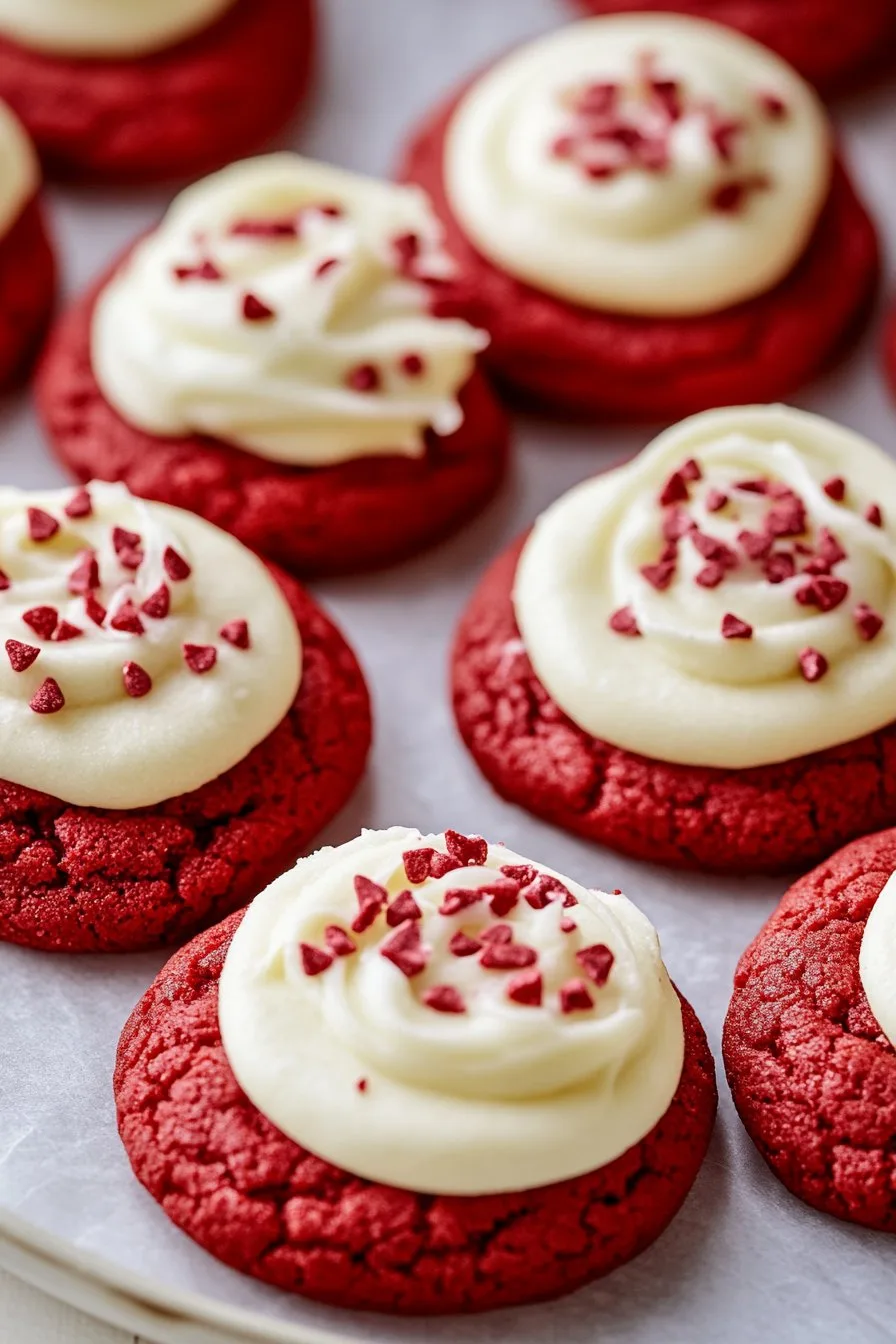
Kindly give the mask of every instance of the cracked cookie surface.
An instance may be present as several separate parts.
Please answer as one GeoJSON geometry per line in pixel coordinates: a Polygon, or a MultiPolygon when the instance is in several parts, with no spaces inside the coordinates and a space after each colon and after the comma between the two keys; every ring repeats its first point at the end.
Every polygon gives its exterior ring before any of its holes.
{"type": "Polygon", "coordinates": [[[80,478],[123,481],[133,493],[196,512],[288,570],[305,575],[358,572],[398,562],[438,542],[472,518],[491,498],[503,479],[509,447],[508,419],[481,374],[474,375],[460,396],[465,418],[461,429],[448,439],[431,436],[425,456],[368,458],[311,470],[274,463],[216,440],[196,435],[161,439],[127,424],[103,397],[90,366],[90,330],[93,308],[108,275],[62,316],[50,338],[38,375],[37,401],[50,441],[62,461],[80,478]]]}
{"type": "Polygon", "coordinates": [[[468,1197],[426,1196],[360,1179],[315,1157],[279,1132],[241,1092],[223,1051],[217,1017],[218,978],[240,914],[199,936],[172,958],[132,1014],[120,1041],[115,1079],[119,1129],[135,1174],[172,1220],[203,1247],[234,1268],[287,1290],[349,1308],[424,1314],[480,1310],[554,1297],[612,1270],[645,1249],[669,1223],[695,1180],[710,1138],[716,1106],[714,1067],[703,1029],[684,1001],[685,1061],[680,1086],[666,1114],[642,1141],[597,1172],[547,1187],[514,1194],[468,1197]]]}
{"type": "Polygon", "coordinates": [[[445,136],[460,98],[454,97],[417,129],[403,154],[398,177],[426,188],[445,228],[447,248],[459,266],[457,278],[441,288],[440,312],[460,316],[489,331],[493,340],[484,360],[522,405],[567,414],[672,420],[712,407],[779,400],[829,364],[848,345],[867,316],[880,277],[876,230],[841,164],[836,166],[831,193],[809,246],[795,269],[779,285],[751,300],[707,316],[683,318],[633,317],[577,306],[538,290],[493,265],[473,247],[451,211],[443,176],[445,136]]]}
{"type": "Polygon", "coordinates": [[[146,808],[117,812],[72,806],[56,798],[0,780],[0,940],[55,951],[130,951],[180,942],[205,925],[242,906],[296,860],[302,850],[348,798],[363,772],[371,731],[369,699],[361,668],[339,631],[293,579],[272,570],[296,618],[303,640],[303,678],[294,704],[280,724],[236,766],[199,789],[146,808]]]}
{"type": "Polygon", "coordinates": [[[788,1189],[817,1209],[872,1228],[896,1233],[896,1053],[870,1010],[860,977],[859,952],[868,915],[896,866],[896,831],[891,830],[850,844],[795,884],[740,960],[724,1031],[723,1050],[728,1080],[743,1123],[763,1158],[788,1189]]]}
{"type": "Polygon", "coordinates": [[[896,821],[896,724],[844,745],[779,764],[737,771],[669,764],[628,752],[585,734],[562,712],[536,677],[521,640],[511,601],[514,573],[524,541],[520,540],[488,569],[460,622],[453,651],[453,696],[456,719],[463,738],[488,780],[500,795],[563,828],[643,860],[737,872],[782,870],[814,860],[855,836],[896,821]]]}
{"type": "Polygon", "coordinates": [[[254,150],[281,127],[305,93],[311,72],[314,37],[313,7],[309,0],[238,0],[231,10],[202,33],[163,51],[135,59],[74,59],[27,48],[0,36],[0,93],[27,127],[49,169],[67,177],[121,181],[160,180],[199,175],[254,150]]]}

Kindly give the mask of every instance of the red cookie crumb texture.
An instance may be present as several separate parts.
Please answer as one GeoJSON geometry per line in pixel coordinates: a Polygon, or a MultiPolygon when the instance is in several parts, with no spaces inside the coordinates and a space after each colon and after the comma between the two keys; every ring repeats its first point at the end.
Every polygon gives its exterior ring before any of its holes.
{"type": "Polygon", "coordinates": [[[128,951],[175,943],[247,902],[290,865],[351,794],[363,770],[371,732],[368,696],[361,669],[339,632],[293,579],[274,571],[297,620],[304,644],[302,683],[294,705],[274,731],[234,768],[197,790],[144,809],[116,812],[78,807],[12,783],[0,781],[0,940],[52,951],[128,951]]]}
{"type": "Polygon", "coordinates": [[[69,178],[142,181],[198,176],[256,150],[286,122],[306,92],[313,62],[314,22],[312,0],[240,0],[208,29],[167,50],[136,59],[73,59],[24,47],[0,36],[0,96],[11,105],[30,132],[49,170],[69,178]]]}
{"type": "Polygon", "coordinates": [[[880,72],[896,58],[896,13],[891,0],[856,0],[848,5],[842,0],[577,0],[579,7],[592,14],[603,15],[644,11],[672,11],[722,23],[740,30],[775,51],[824,92],[829,94],[861,87],[871,75],[880,72]]]}
{"type": "Polygon", "coordinates": [[[724,1029],[723,1050],[728,1079],[740,1117],[762,1156],[786,1187],[809,1204],[834,1216],[884,1231],[896,1232],[896,1054],[869,1008],[859,973],[859,952],[868,915],[896,865],[896,831],[891,830],[853,842],[795,884],[740,960],[724,1029]]]}
{"type": "Polygon", "coordinates": [[[39,347],[51,315],[56,290],[57,270],[53,248],[46,230],[41,206],[37,198],[32,198],[0,241],[0,391],[9,389],[24,381],[39,347]]]}
{"type": "Polygon", "coordinates": [[[128,425],[103,397],[90,366],[90,325],[93,308],[106,277],[63,316],[52,333],[38,375],[37,398],[49,438],[61,460],[81,479],[123,480],[134,493],[198,513],[290,571],[310,575],[356,572],[395,563],[433,545],[470,520],[494,495],[504,475],[509,447],[509,422],[481,374],[475,374],[461,396],[465,420],[460,430],[448,439],[430,435],[426,454],[418,460],[400,456],[362,459],[325,468],[304,469],[271,462],[208,437],[158,438],[128,425]]]}
{"type": "MultiPolygon", "coordinates": [[[[170,961],[132,1014],[120,1042],[115,1078],[119,1130],[136,1176],[180,1228],[226,1264],[281,1288],[349,1308],[424,1314],[474,1311],[555,1297],[620,1266],[656,1239],[676,1213],[694,1181],[709,1142],[716,1105],[714,1069],[704,1033],[691,1008],[683,1002],[686,1048],[682,1082],[666,1114],[643,1140],[600,1171],[569,1181],[516,1194],[472,1197],[429,1197],[359,1179],[317,1158],[280,1133],[243,1095],[225,1057],[218,1028],[216,987],[226,953],[240,914],[198,937],[170,961]]],[[[360,1078],[357,1089],[372,1094],[376,1083],[360,1078]]]]}
{"type": "Polygon", "coordinates": [[[453,651],[453,700],[460,733],[486,777],[500,795],[563,828],[638,858],[676,866],[739,871],[782,871],[815,860],[854,837],[896,821],[896,724],[841,746],[779,764],[737,771],[669,764],[626,751],[587,735],[564,714],[539,682],[522,645],[511,602],[512,583],[523,540],[519,540],[486,573],[459,625],[453,651]]]}
{"type": "Polygon", "coordinates": [[[407,146],[398,176],[426,188],[446,229],[446,244],[458,266],[458,278],[440,286],[438,312],[462,316],[491,332],[492,342],[484,358],[515,401],[529,407],[571,415],[671,420],[717,406],[779,400],[825,368],[849,347],[870,311],[881,271],[876,231],[841,164],[836,165],[831,193],[806,253],[791,274],[770,292],[716,314],[683,318],[650,318],[622,315],[576,306],[514,278],[476,251],[453,216],[445,190],[442,168],[446,130],[458,100],[456,96],[424,122],[407,146]]]}

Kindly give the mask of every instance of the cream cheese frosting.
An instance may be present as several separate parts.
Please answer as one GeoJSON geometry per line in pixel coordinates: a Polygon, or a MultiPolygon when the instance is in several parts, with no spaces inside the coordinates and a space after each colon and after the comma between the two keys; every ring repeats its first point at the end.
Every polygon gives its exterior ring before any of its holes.
{"type": "Polygon", "coordinates": [[[557,501],[540,519],[522,551],[513,599],[522,639],[537,676],[560,707],[585,733],[667,763],[740,769],[785,761],[859,738],[896,720],[896,466],[880,449],[858,435],[816,416],[777,405],[718,410],[693,417],[664,433],[630,463],[584,483],[557,501]]]}
{"type": "Polygon", "coordinates": [[[667,1110],[680,1082],[684,1050],[681,1006],[663,965],[656,933],[645,917],[623,896],[594,892],[508,850],[455,832],[426,836],[409,828],[373,831],[302,860],[254,900],[229,949],[220,982],[219,1017],[224,1047],[238,1081],[257,1108],[294,1141],[353,1174],[425,1193],[471,1195],[532,1188],[598,1169],[644,1137],[667,1110]]]}
{"type": "Polygon", "coordinates": [[[463,416],[458,398],[488,337],[462,321],[431,316],[428,280],[444,279],[452,270],[429,199],[418,189],[384,184],[286,153],[238,163],[190,188],[175,201],[158,230],[138,246],[106,288],[96,306],[91,338],[94,374],[107,400],[131,423],[158,436],[207,433],[269,460],[314,467],[383,454],[423,455],[429,428],[446,437],[461,427],[463,416]]]}
{"type": "Polygon", "coordinates": [[[493,66],[464,95],[449,126],[444,157],[445,182],[452,210],[477,248],[497,266],[544,291],[585,307],[648,316],[685,316],[722,310],[770,289],[790,271],[807,246],[830,187],[832,158],[827,118],[817,96],[797,73],[773,53],[733,30],[684,16],[637,14],[584,20],[522,47],[493,66]]]}
{"type": "Polygon", "coordinates": [[[883,888],[867,919],[860,949],[859,965],[862,984],[870,1007],[887,1039],[896,1049],[896,874],[893,874],[883,888]]]}
{"type": "Polygon", "coordinates": [[[18,218],[23,208],[34,195],[39,187],[40,175],[37,157],[30,139],[18,119],[6,104],[0,100],[0,237],[6,234],[18,218]]]}
{"type": "Polygon", "coordinates": [[[0,33],[24,46],[64,56],[77,57],[139,57],[172,46],[210,26],[232,6],[235,0],[0,0],[0,33]]]}
{"type": "Polygon", "coordinates": [[[231,537],[191,513],[133,498],[124,486],[93,481],[87,489],[28,492],[0,488],[0,735],[3,745],[2,778],[47,793],[75,805],[120,809],[148,806],[198,788],[238,763],[283,720],[300,683],[301,645],[295,621],[277,585],[259,559],[231,537]]]}

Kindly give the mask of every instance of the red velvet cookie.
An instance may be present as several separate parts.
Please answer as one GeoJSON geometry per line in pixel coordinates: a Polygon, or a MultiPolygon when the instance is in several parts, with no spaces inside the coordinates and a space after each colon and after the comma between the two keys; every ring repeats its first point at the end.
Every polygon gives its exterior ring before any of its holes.
{"type": "Polygon", "coordinates": [[[851,843],[794,885],[741,958],[725,1025],[723,1048],[728,1079],[738,1111],[759,1152],[785,1186],[810,1205],[839,1218],[896,1233],[896,1054],[868,1004],[858,960],[867,920],[896,865],[896,831],[886,831],[851,843]]]}
{"type": "Polygon", "coordinates": [[[598,15],[622,12],[668,10],[687,13],[736,27],[778,53],[827,94],[860,87],[866,79],[891,62],[896,51],[896,11],[889,0],[862,0],[848,5],[839,0],[577,0],[581,8],[598,15]]]}
{"type": "MultiPolygon", "coordinates": [[[[760,443],[826,434],[823,421],[772,408],[709,413],[664,434],[641,458],[677,438],[689,480],[675,478],[656,517],[656,542],[641,539],[634,519],[647,499],[640,490],[628,495],[622,481],[649,481],[639,460],[565,496],[536,527],[526,592],[544,578],[544,592],[526,603],[530,618],[544,612],[537,650],[563,686],[607,723],[600,736],[575,721],[573,700],[561,707],[536,674],[511,600],[527,538],[518,541],[488,569],[461,619],[453,649],[453,702],[459,730],[483,773],[499,794],[563,828],[644,860],[733,871],[774,871],[817,860],[832,847],[896,820],[896,722],[863,677],[868,658],[885,686],[891,676],[888,616],[865,604],[832,544],[849,527],[862,469],[857,455],[849,483],[831,471],[827,487],[841,499],[820,536],[826,559],[817,558],[809,517],[834,503],[824,490],[817,505],[801,497],[793,525],[784,512],[796,498],[782,480],[771,498],[751,492],[764,488],[756,478],[725,496],[707,465],[741,429],[760,443]],[[739,679],[734,660],[766,657],[782,638],[793,659],[739,679]],[[703,640],[699,666],[666,658],[664,638],[703,640]],[[575,499],[616,481],[622,490],[618,506],[596,505],[593,518],[575,499]],[[569,538],[570,552],[556,562],[566,581],[548,575],[546,519],[552,536],[569,538]],[[649,562],[653,545],[665,555],[626,577],[631,552],[649,562]],[[765,498],[772,508],[765,523],[741,515],[765,498]],[[849,704],[864,710],[851,734],[839,718],[849,704]],[[691,503],[700,513],[699,527],[683,513],[691,503]],[[844,631],[837,656],[831,640],[836,629],[844,631]],[[759,622],[766,603],[774,618],[759,622]],[[690,475],[703,462],[703,480],[690,475]]],[[[889,488],[886,460],[866,465],[872,489],[889,488]]],[[[856,550],[876,547],[877,520],[853,540],[856,550]]],[[[668,447],[659,483],[679,454],[668,447]]],[[[881,507],[867,506],[868,517],[882,521],[881,507]]]]}
{"type": "MultiPolygon", "coordinates": [[[[666,1228],[693,1183],[709,1142],[716,1102],[713,1064],[702,1027],[683,999],[684,1066],[670,1106],[646,1136],[600,1170],[516,1194],[428,1195],[358,1177],[318,1157],[285,1135],[247,1098],[231,1067],[219,1028],[219,976],[242,917],[237,915],[194,940],[171,960],[132,1014],[120,1041],[115,1078],[119,1130],[136,1176],[177,1225],[212,1254],[234,1268],[286,1290],[343,1307],[411,1314],[470,1312],[537,1301],[568,1292],[635,1257],[666,1228]],[[165,1066],[159,1071],[159,1050],[164,1041],[165,1066]]],[[[378,1081],[362,1079],[353,1091],[361,1108],[377,1095],[378,1081]]],[[[319,964],[306,961],[306,975],[319,974],[319,964]]],[[[442,1019],[463,1029],[463,1016],[442,1019]]]]}
{"type": "MultiPolygon", "coordinates": [[[[576,278],[590,275],[588,236],[583,221],[564,259],[564,227],[555,196],[556,180],[534,204],[531,163],[512,177],[518,156],[503,146],[504,164],[497,164],[497,125],[483,128],[477,157],[473,114],[463,108],[478,86],[475,81],[430,115],[410,138],[397,175],[426,188],[446,229],[448,245],[459,266],[455,279],[441,290],[442,311],[461,314],[490,331],[492,344],[486,356],[497,379],[520,404],[558,414],[666,421],[714,406],[781,399],[828,367],[848,349],[868,315],[879,278],[877,233],[842,163],[837,163],[802,244],[776,272],[736,301],[694,305],[686,285],[673,287],[683,303],[650,306],[659,288],[634,249],[615,255],[622,245],[611,230],[603,280],[588,302],[575,300],[576,278]],[[465,208],[476,213],[479,240],[458,213],[449,174],[459,175],[464,154],[482,179],[465,208]],[[505,240],[514,230],[496,225],[501,211],[512,222],[523,201],[538,225],[509,244],[505,240]],[[450,145],[465,114],[466,139],[457,138],[453,169],[450,145]],[[537,260],[552,244],[557,242],[550,272],[537,260]],[[481,183],[493,172],[491,207],[481,183]],[[599,302],[601,293],[618,295],[618,302],[599,302]],[[556,284],[538,283],[547,274],[556,284]]],[[[545,159],[580,164],[592,194],[620,189],[624,173],[639,172],[658,193],[668,168],[670,150],[663,138],[649,139],[658,107],[674,133],[681,95],[673,47],[664,53],[643,124],[612,119],[620,85],[600,84],[579,91],[568,129],[551,141],[548,127],[545,159]],[[605,149],[607,162],[592,159],[605,149]]],[[[708,192],[706,211],[731,221],[756,209],[774,173],[732,175],[745,132],[723,128],[746,124],[720,113],[707,124],[710,137],[722,126],[724,139],[715,141],[723,176],[708,192]]],[[[748,262],[689,248],[687,255],[672,253],[664,276],[746,275],[748,262]]],[[[771,94],[766,114],[785,127],[789,113],[786,98],[771,94]]],[[[510,108],[511,94],[503,105],[496,94],[489,108],[492,117],[530,114],[510,108]]],[[[603,220],[599,214],[590,224],[594,240],[603,220]]],[[[641,227],[634,217],[628,233],[637,240],[641,227]]],[[[779,222],[768,229],[771,238],[784,234],[779,222]]],[[[528,82],[519,72],[518,97],[528,82]]],[[[735,293],[728,284],[716,293],[735,293]]]]}
{"type": "MultiPolygon", "coordinates": [[[[387,315],[362,317],[371,327],[351,337],[346,353],[325,324],[313,337],[336,369],[325,366],[326,387],[308,390],[309,397],[352,398],[348,411],[334,410],[330,420],[296,422],[307,464],[266,455],[210,434],[173,432],[164,436],[142,428],[111,402],[98,383],[92,347],[97,308],[128,264],[126,260],[101,280],[63,316],[52,335],[38,375],[37,399],[50,441],[61,459],[78,477],[124,481],[133,492],[197,512],[284,567],[300,574],[350,573],[397,562],[437,542],[472,518],[492,498],[505,473],[509,444],[508,420],[473,360],[479,337],[465,324],[425,317],[423,292],[420,315],[395,313],[392,336],[386,328],[387,315]],[[339,446],[316,464],[317,437],[355,434],[364,415],[389,416],[389,406],[438,375],[449,329],[469,352],[470,375],[460,388],[433,389],[431,404],[444,410],[443,395],[456,397],[446,433],[422,426],[419,453],[339,446]],[[396,352],[389,361],[350,352],[367,338],[375,351],[381,330],[396,352]],[[423,339],[422,349],[403,343],[423,339]]],[[[327,238],[315,239],[312,228],[309,250],[322,254],[309,278],[309,307],[323,287],[340,285],[341,275],[357,271],[361,294],[391,282],[379,259],[372,274],[371,252],[335,237],[331,247],[344,250],[340,263],[327,253],[327,238]]],[[[240,309],[234,339],[247,339],[247,361],[255,357],[251,342],[263,339],[279,320],[273,293],[259,308],[240,309]]],[[[256,397],[256,384],[270,386],[286,408],[302,375],[304,353],[298,354],[294,381],[275,370],[283,349],[272,346],[272,371],[246,377],[248,397],[256,397]]],[[[232,229],[256,230],[241,236],[255,250],[305,245],[299,235],[269,233],[286,223],[238,219],[232,229]]],[[[258,173],[317,172],[337,195],[346,176],[282,155],[245,166],[258,173]]],[[[217,300],[221,285],[186,268],[182,292],[217,300]]],[[[336,206],[324,221],[336,235],[344,225],[336,206]]],[[[397,249],[394,263],[408,273],[416,259],[397,249]]],[[[232,299],[235,309],[248,302],[237,286],[232,299]]],[[[405,244],[417,235],[407,232],[391,240],[405,244]]],[[[205,403],[229,392],[209,390],[205,403]]],[[[179,353],[175,336],[169,340],[174,361],[179,353]]],[[[135,384],[143,389],[153,374],[151,370],[135,384]]],[[[128,337],[110,342],[120,352],[128,337]]],[[[313,402],[305,417],[329,413],[317,411],[313,402]]],[[[274,290],[278,280],[261,277],[274,290]]],[[[383,433],[398,437],[394,424],[383,433]]]]}
{"type": "Polygon", "coordinates": [[[9,231],[0,241],[0,388],[7,388],[20,382],[30,367],[39,347],[51,315],[56,289],[56,264],[53,249],[45,228],[42,209],[38,200],[34,197],[24,208],[9,231]]]}
{"type": "MultiPolygon", "coordinates": [[[[226,680],[268,638],[259,608],[224,626],[214,644],[185,643],[167,655],[159,649],[166,622],[185,622],[203,599],[178,595],[190,582],[191,567],[173,550],[165,553],[165,581],[142,603],[133,588],[113,590],[110,554],[73,550],[68,604],[32,606],[21,619],[1,609],[20,592],[19,560],[6,549],[0,609],[5,639],[3,686],[6,778],[0,782],[0,940],[52,951],[129,951],[176,943],[247,901],[291,863],[347,800],[363,772],[371,734],[369,698],[358,662],[339,631],[296,581],[271,566],[270,577],[287,603],[281,619],[294,618],[302,639],[300,688],[284,717],[235,764],[215,776],[212,751],[229,753],[236,720],[223,721],[231,695],[245,724],[254,712],[246,690],[226,680]],[[215,695],[221,695],[221,741],[193,735],[215,695]],[[30,784],[37,759],[59,782],[61,798],[30,784]],[[115,796],[125,772],[124,803],[88,805],[70,799],[115,796]],[[190,779],[208,781],[176,793],[182,753],[190,779]],[[160,801],[130,806],[149,781],[160,801]],[[80,744],[94,741],[96,762],[82,759],[80,744]],[[128,777],[127,739],[139,742],[128,777]],[[65,766],[66,740],[75,757],[65,766]]],[[[37,507],[31,510],[32,546],[48,548],[78,526],[80,515],[67,519],[37,507]]],[[[126,544],[136,534],[116,527],[119,558],[137,586],[142,582],[143,552],[126,544]]],[[[269,679],[274,707],[284,698],[272,672],[269,679]]],[[[153,566],[152,541],[136,539],[153,566]]],[[[241,582],[231,568],[228,584],[241,582]]],[[[90,491],[95,504],[103,487],[90,491]]]]}
{"type": "Polygon", "coordinates": [[[28,47],[0,36],[0,95],[10,103],[30,131],[48,168],[69,177],[115,181],[161,180],[196,175],[251,152],[280,130],[304,95],[310,79],[314,42],[312,0],[237,0],[212,26],[171,47],[141,57],[72,57],[28,47]]]}

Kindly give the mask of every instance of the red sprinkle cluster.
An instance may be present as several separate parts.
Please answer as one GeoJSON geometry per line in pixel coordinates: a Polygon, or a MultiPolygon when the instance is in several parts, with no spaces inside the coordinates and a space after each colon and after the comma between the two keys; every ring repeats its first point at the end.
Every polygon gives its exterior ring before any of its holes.
{"type": "MultiPolygon", "coordinates": [[[[588,180],[608,181],[634,168],[660,174],[669,169],[671,157],[670,140],[674,127],[686,115],[698,114],[704,118],[706,136],[718,160],[726,166],[735,164],[739,139],[747,129],[747,123],[723,116],[713,103],[690,99],[683,83],[658,73],[654,54],[644,52],[638,60],[638,85],[642,100],[637,108],[626,107],[624,85],[610,81],[595,82],[562,94],[562,100],[570,115],[569,125],[552,143],[551,152],[554,158],[571,162],[588,180]]],[[[729,214],[743,210],[754,192],[771,186],[768,176],[755,174],[729,180],[713,190],[706,203],[709,210],[729,214]]],[[[778,122],[786,119],[788,108],[774,93],[764,92],[757,96],[757,111],[764,119],[778,122]]]]}
{"type": "MultiPolygon", "coordinates": [[[[768,502],[761,530],[742,529],[737,536],[737,549],[701,530],[688,511],[693,484],[704,479],[700,464],[691,457],[670,475],[662,485],[656,501],[663,512],[662,529],[663,546],[656,561],[641,566],[640,573],[656,591],[666,591],[677,576],[680,546],[686,540],[706,562],[693,578],[696,585],[714,589],[724,582],[728,574],[750,563],[759,566],[767,583],[774,585],[802,576],[793,593],[796,604],[826,613],[840,607],[850,595],[850,585],[832,571],[849,556],[835,534],[823,525],[812,540],[806,503],[788,486],[767,477],[738,481],[728,492],[709,486],[702,501],[708,512],[717,513],[736,508],[738,494],[763,497],[768,502]]],[[[862,601],[854,607],[853,618],[860,639],[869,643],[884,629],[884,618],[862,601]]],[[[821,652],[808,647],[798,656],[798,669],[807,682],[819,681],[829,670],[829,663],[821,652]]],[[[625,606],[610,613],[609,628],[623,637],[638,637],[641,633],[633,607],[625,606]]],[[[722,618],[721,635],[725,640],[751,640],[754,627],[730,611],[722,618]]],[[[832,500],[847,507],[848,484],[838,475],[822,482],[822,490],[832,500]]],[[[876,502],[866,507],[863,518],[872,526],[883,527],[883,511],[876,502]]]]}
{"type": "MultiPolygon", "coordinates": [[[[165,582],[141,604],[139,611],[130,598],[120,603],[111,617],[95,595],[102,585],[98,557],[94,549],[79,551],[66,583],[70,595],[83,598],[85,615],[92,624],[135,636],[143,635],[146,628],[143,617],[162,621],[170,614],[171,594],[165,582]]],[[[55,607],[43,605],[27,609],[22,615],[22,622],[42,641],[60,643],[82,637],[86,631],[62,617],[55,607]]],[[[138,570],[145,557],[141,535],[115,525],[111,530],[111,544],[120,567],[129,572],[138,570]]],[[[41,546],[59,535],[66,524],[40,508],[28,507],[26,515],[29,539],[41,546]]],[[[128,659],[121,668],[125,694],[134,699],[146,697],[153,688],[152,677],[139,663],[128,659]]],[[[30,709],[39,714],[54,714],[65,706],[64,694],[55,680],[47,677],[30,700],[30,709]]],[[[218,651],[213,645],[186,644],[182,648],[185,665],[198,676],[209,672],[217,663],[218,651]]],[[[13,672],[24,673],[37,661],[42,649],[24,641],[9,639],[4,647],[13,672]]],[[[225,624],[219,632],[220,639],[242,651],[251,648],[248,622],[238,618],[225,624]]],[[[170,545],[163,553],[163,566],[170,582],[184,582],[192,573],[189,563],[170,545]]],[[[79,519],[92,516],[93,508],[88,489],[78,488],[62,509],[67,519],[79,519]]],[[[0,591],[7,591],[13,586],[7,575],[0,573],[0,591]]]]}
{"type": "MultiPolygon", "coordinates": [[[[478,957],[479,965],[486,971],[516,972],[507,981],[506,993],[509,1000],[525,1006],[541,1006],[543,999],[543,980],[537,968],[537,950],[515,941],[511,925],[499,921],[523,900],[536,910],[558,902],[566,909],[578,904],[576,898],[558,878],[539,872],[533,865],[504,865],[496,875],[475,888],[452,888],[446,892],[438,914],[447,919],[484,905],[499,922],[489,923],[475,936],[457,929],[449,940],[449,953],[458,958],[478,957]]],[[[353,879],[359,910],[351,924],[352,934],[366,933],[383,915],[391,931],[379,945],[379,953],[411,980],[426,970],[432,950],[423,943],[420,924],[423,915],[409,887],[390,901],[387,889],[361,873],[353,879]]],[[[403,860],[407,881],[415,886],[466,867],[483,867],[488,859],[488,843],[482,838],[446,830],[446,854],[427,846],[405,852],[403,860]]],[[[354,954],[357,945],[349,932],[332,924],[325,931],[323,948],[301,942],[299,949],[303,970],[310,977],[328,970],[337,957],[354,954]]],[[[606,984],[615,961],[611,950],[600,943],[577,951],[576,958],[588,979],[599,989],[606,984]]],[[[467,1010],[462,995],[453,986],[441,985],[424,990],[420,1001],[434,1011],[459,1015],[467,1010]]],[[[592,995],[582,981],[574,980],[559,990],[560,1009],[565,1013],[593,1008],[592,995]]],[[[560,931],[571,934],[578,926],[570,916],[561,916],[560,931]]]]}

